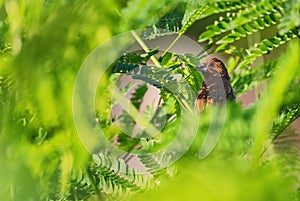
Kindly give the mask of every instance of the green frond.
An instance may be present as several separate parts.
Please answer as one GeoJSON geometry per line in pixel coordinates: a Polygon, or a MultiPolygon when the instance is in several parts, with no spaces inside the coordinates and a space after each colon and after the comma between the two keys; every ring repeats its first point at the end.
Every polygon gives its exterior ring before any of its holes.
{"type": "Polygon", "coordinates": [[[291,44],[288,50],[285,54],[283,58],[277,63],[280,67],[273,78],[269,84],[267,89],[261,98],[257,106],[257,110],[255,114],[253,122],[255,126],[253,127],[253,131],[254,138],[252,151],[253,157],[253,165],[256,165],[260,163],[262,150],[263,150],[268,138],[268,134],[270,130],[270,126],[284,100],[284,96],[287,90],[289,85],[294,80],[293,76],[298,70],[297,62],[298,64],[299,47],[298,43],[291,43],[291,44]]]}
{"type": "MultiPolygon", "coordinates": [[[[121,18],[119,26],[120,26],[120,31],[126,31],[134,29],[149,27],[159,21],[159,19],[166,15],[169,12],[173,10],[177,7],[177,2],[173,2],[169,0],[163,0],[165,1],[157,0],[146,1],[140,0],[131,0],[127,2],[127,7],[126,7],[121,10],[121,15],[127,17],[121,18]],[[161,7],[165,7],[162,11],[161,7]]],[[[166,25],[165,23],[164,26],[166,25]]]]}
{"type": "Polygon", "coordinates": [[[148,85],[144,84],[140,86],[139,86],[132,95],[131,100],[132,104],[138,109],[139,109],[141,104],[143,100],[143,98],[147,90],[147,86],[148,85]]]}
{"type": "MultiPolygon", "coordinates": [[[[233,13],[237,10],[249,7],[249,4],[253,4],[253,1],[244,0],[242,1],[212,1],[214,2],[206,1],[194,2],[189,4],[182,22],[183,26],[181,30],[180,29],[180,33],[185,33],[190,26],[195,22],[198,20],[205,18],[212,15],[217,14],[224,12],[233,12],[233,13]],[[194,8],[197,7],[197,9],[194,8]]],[[[202,39],[198,41],[200,42],[205,40],[207,39],[202,39]]],[[[216,30],[213,28],[212,26],[212,30],[216,30]]],[[[209,35],[207,32],[205,35],[209,35]]]]}
{"type": "Polygon", "coordinates": [[[282,110],[280,115],[278,117],[273,123],[272,130],[272,136],[273,136],[272,140],[273,142],[279,138],[284,130],[295,120],[299,117],[300,117],[300,102],[299,104],[295,104],[291,106],[289,106],[283,110],[282,110]]]}
{"type": "Polygon", "coordinates": [[[277,118],[274,120],[271,133],[272,139],[273,142],[280,138],[282,134],[283,135],[286,128],[290,126],[300,115],[300,94],[300,88],[299,83],[298,85],[300,74],[300,70],[293,75],[294,79],[294,81],[290,84],[288,89],[285,95],[284,100],[277,118]]]}
{"type": "Polygon", "coordinates": [[[299,14],[300,6],[300,1],[298,0],[285,0],[283,6],[285,11],[283,16],[280,20],[280,22],[278,25],[280,35],[281,34],[283,34],[287,32],[288,31],[300,26],[300,18],[299,14]]]}
{"type": "Polygon", "coordinates": [[[148,31],[143,34],[142,33],[142,38],[147,40],[151,40],[176,33],[178,33],[182,26],[181,20],[182,21],[186,4],[180,1],[178,3],[177,1],[172,9],[172,10],[162,17],[148,29],[148,31]]]}
{"type": "Polygon", "coordinates": [[[202,19],[211,15],[220,13],[232,11],[233,12],[240,9],[246,8],[251,4],[255,2],[248,0],[242,0],[238,1],[238,0],[229,1],[223,0],[225,1],[220,0],[222,1],[213,1],[209,3],[209,9],[207,9],[205,13],[204,13],[198,18],[201,19],[202,19]]]}
{"type": "Polygon", "coordinates": [[[277,24],[279,20],[282,15],[279,12],[275,11],[276,12],[267,13],[267,15],[258,15],[257,19],[249,18],[253,20],[252,21],[248,23],[246,23],[240,26],[235,28],[228,34],[215,43],[219,45],[223,44],[228,45],[226,44],[232,43],[251,34],[260,30],[262,30],[274,24],[277,24]]]}
{"type": "Polygon", "coordinates": [[[137,71],[140,64],[141,65],[146,65],[146,64],[150,59],[150,57],[158,53],[159,50],[158,49],[154,49],[144,54],[132,53],[125,53],[110,66],[111,72],[112,73],[128,73],[132,71],[137,71]]]}
{"type": "Polygon", "coordinates": [[[186,14],[189,14],[184,16],[184,18],[183,23],[182,21],[183,26],[180,30],[179,33],[182,34],[186,32],[191,25],[193,25],[194,22],[200,19],[203,17],[203,13],[205,13],[209,7],[207,4],[204,4],[190,14],[191,10],[190,12],[186,11],[186,14]],[[186,17],[187,19],[187,20],[185,19],[186,17]]]}
{"type": "Polygon", "coordinates": [[[272,60],[268,62],[265,62],[263,65],[248,69],[237,69],[232,73],[231,78],[231,83],[235,91],[236,95],[240,95],[245,93],[252,89],[254,89],[258,85],[267,79],[271,78],[273,76],[277,69],[277,60],[272,60]]]}
{"type": "Polygon", "coordinates": [[[124,160],[120,159],[115,159],[113,160],[100,153],[93,157],[94,161],[88,166],[86,170],[83,170],[72,175],[71,187],[70,192],[66,199],[69,200],[76,200],[75,197],[79,200],[86,199],[90,198],[93,194],[98,197],[115,197],[120,199],[124,194],[132,192],[140,191],[144,189],[150,185],[150,179],[149,175],[141,174],[140,175],[139,171],[132,168],[127,165],[124,160]]]}
{"type": "MultiPolygon", "coordinates": [[[[199,62],[198,58],[192,55],[188,54],[184,55],[183,54],[180,58],[184,63],[187,70],[185,74],[185,79],[190,85],[194,91],[194,94],[196,94],[200,88],[203,80],[200,74],[195,68],[195,66],[197,66],[199,62]]],[[[190,97],[192,97],[191,95],[190,97]]]]}
{"type": "Polygon", "coordinates": [[[216,49],[211,51],[210,53],[225,53],[231,55],[237,56],[241,58],[245,57],[247,54],[247,50],[246,48],[234,45],[221,45],[216,48],[216,49]]]}
{"type": "Polygon", "coordinates": [[[95,166],[90,167],[90,171],[94,178],[97,183],[97,187],[105,192],[109,193],[113,193],[115,188],[133,190],[139,190],[144,189],[147,185],[147,179],[145,175],[139,173],[139,171],[132,168],[127,165],[123,159],[115,159],[113,160],[105,156],[101,152],[93,157],[95,161],[95,166]],[[144,181],[144,183],[140,182],[144,181]]]}
{"type": "Polygon", "coordinates": [[[243,57],[243,61],[239,64],[238,68],[244,68],[253,62],[258,57],[269,53],[276,48],[299,36],[300,34],[299,29],[297,26],[296,28],[282,35],[277,34],[277,35],[272,38],[262,40],[260,43],[254,45],[254,47],[250,47],[247,51],[247,55],[243,57]]]}
{"type": "Polygon", "coordinates": [[[155,157],[148,155],[143,155],[139,156],[141,162],[146,166],[148,170],[147,171],[153,175],[156,176],[163,173],[166,170],[163,167],[162,161],[165,161],[168,155],[164,154],[160,157],[155,157]]]}
{"type": "Polygon", "coordinates": [[[177,83],[173,77],[172,76],[172,69],[163,69],[153,66],[145,66],[145,65],[141,67],[141,69],[140,74],[134,74],[132,77],[135,79],[141,80],[154,86],[160,89],[161,88],[165,87],[166,89],[167,90],[171,90],[169,91],[175,90],[178,88],[177,83]]]}
{"type": "Polygon", "coordinates": [[[263,29],[277,23],[282,15],[283,9],[281,4],[277,4],[277,2],[262,1],[257,4],[255,3],[249,4],[247,8],[243,10],[238,10],[235,14],[235,12],[226,13],[226,17],[220,17],[218,21],[215,21],[215,23],[206,27],[207,31],[203,32],[199,37],[199,42],[202,42],[208,40],[213,43],[214,39],[213,38],[221,34],[230,31],[232,32],[225,36],[221,39],[216,41],[216,44],[231,43],[249,35],[259,30],[259,29],[263,29]]]}

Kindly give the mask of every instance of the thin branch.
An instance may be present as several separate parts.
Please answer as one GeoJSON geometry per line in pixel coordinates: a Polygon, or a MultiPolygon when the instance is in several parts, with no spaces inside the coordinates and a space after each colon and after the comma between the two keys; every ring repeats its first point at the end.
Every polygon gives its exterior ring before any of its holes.
{"type": "MultiPolygon", "coordinates": [[[[131,33],[135,39],[144,50],[145,52],[149,52],[150,51],[146,44],[143,42],[141,38],[137,35],[135,31],[132,30],[131,33]]],[[[157,67],[162,68],[161,64],[159,62],[156,58],[155,56],[151,56],[150,58],[157,67]]]]}
{"type": "Polygon", "coordinates": [[[166,53],[170,52],[169,51],[176,43],[180,38],[182,35],[182,33],[178,34],[178,36],[176,38],[164,52],[161,57],[164,57],[166,53]]]}

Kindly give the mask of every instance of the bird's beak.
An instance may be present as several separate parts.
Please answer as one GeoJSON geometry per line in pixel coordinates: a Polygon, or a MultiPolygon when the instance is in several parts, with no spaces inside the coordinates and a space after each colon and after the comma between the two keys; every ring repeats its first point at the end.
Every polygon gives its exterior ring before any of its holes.
{"type": "Polygon", "coordinates": [[[196,70],[201,72],[206,73],[207,71],[206,65],[202,63],[200,63],[197,67],[196,65],[196,70]]]}

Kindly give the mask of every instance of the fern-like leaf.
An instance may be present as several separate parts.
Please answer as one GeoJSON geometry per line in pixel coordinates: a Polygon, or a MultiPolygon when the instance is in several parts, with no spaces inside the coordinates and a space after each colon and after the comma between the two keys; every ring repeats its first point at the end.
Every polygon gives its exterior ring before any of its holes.
{"type": "Polygon", "coordinates": [[[220,45],[223,44],[223,46],[219,47],[220,49],[224,47],[224,45],[226,45],[230,43],[232,43],[253,33],[259,31],[257,30],[262,30],[271,25],[278,23],[279,20],[282,15],[280,14],[282,13],[275,11],[270,13],[266,15],[258,16],[256,19],[242,25],[242,26],[234,28],[231,32],[216,42],[216,44],[220,45]]]}
{"type": "Polygon", "coordinates": [[[139,65],[146,65],[146,64],[150,59],[150,57],[158,53],[159,50],[158,49],[154,49],[144,54],[140,54],[132,52],[128,53],[130,52],[125,53],[110,66],[111,72],[114,73],[128,73],[134,70],[135,74],[138,70],[139,65]]]}
{"type": "Polygon", "coordinates": [[[300,26],[300,15],[299,17],[300,1],[298,0],[286,0],[283,5],[285,9],[285,11],[284,15],[280,20],[280,22],[278,26],[280,35],[281,34],[283,34],[295,28],[300,26]]]}
{"type": "Polygon", "coordinates": [[[109,181],[112,188],[122,188],[132,190],[141,190],[147,187],[149,177],[139,173],[139,171],[128,166],[123,159],[115,159],[113,160],[107,157],[100,153],[93,156],[96,165],[90,167],[90,171],[91,171],[99,189],[103,189],[103,191],[111,193],[115,190],[108,187],[109,181]]]}
{"type": "Polygon", "coordinates": [[[236,13],[232,12],[226,14],[226,17],[220,17],[214,24],[207,27],[207,31],[203,32],[199,37],[199,43],[208,40],[212,43],[214,41],[213,38],[225,32],[232,31],[232,33],[224,37],[216,42],[216,44],[220,44],[224,43],[233,42],[241,38],[251,34],[259,29],[264,29],[264,28],[277,23],[282,15],[283,10],[282,5],[274,1],[272,3],[268,1],[263,1],[258,4],[253,3],[249,5],[248,9],[240,10],[236,13]]]}
{"type": "Polygon", "coordinates": [[[300,116],[300,104],[295,104],[292,106],[288,107],[283,110],[279,116],[273,123],[272,131],[273,135],[273,137],[272,141],[274,141],[278,139],[283,130],[287,128],[290,124],[300,116]]]}
{"type": "MultiPolygon", "coordinates": [[[[200,17],[203,17],[203,13],[210,7],[206,4],[202,5],[200,7],[190,14],[190,16],[186,16],[184,17],[189,19],[182,22],[183,26],[179,32],[181,34],[185,33],[192,24],[194,24],[194,22],[202,18],[200,17]]],[[[188,11],[187,13],[189,13],[188,11]]]]}
{"type": "Polygon", "coordinates": [[[283,44],[284,44],[293,39],[300,36],[299,27],[296,27],[296,28],[282,35],[277,34],[275,37],[267,39],[265,39],[261,42],[257,44],[256,44],[248,50],[247,49],[247,54],[243,59],[243,61],[239,64],[238,68],[244,68],[253,62],[258,56],[262,56],[263,54],[267,54],[271,52],[274,49],[278,47],[283,44]]]}

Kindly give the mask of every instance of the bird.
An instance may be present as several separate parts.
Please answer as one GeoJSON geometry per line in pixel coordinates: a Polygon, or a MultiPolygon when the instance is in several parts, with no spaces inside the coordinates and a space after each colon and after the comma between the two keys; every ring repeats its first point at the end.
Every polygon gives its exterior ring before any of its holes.
{"type": "Polygon", "coordinates": [[[208,58],[203,62],[196,66],[196,70],[202,73],[204,80],[202,83],[201,87],[198,92],[195,103],[195,110],[200,113],[204,111],[208,105],[219,105],[223,104],[228,100],[235,101],[236,97],[232,85],[231,87],[230,78],[227,69],[225,65],[222,61],[217,58],[208,58]]]}

